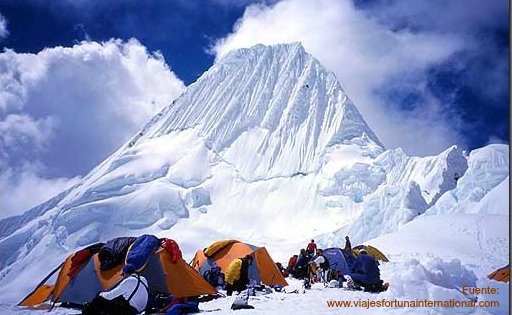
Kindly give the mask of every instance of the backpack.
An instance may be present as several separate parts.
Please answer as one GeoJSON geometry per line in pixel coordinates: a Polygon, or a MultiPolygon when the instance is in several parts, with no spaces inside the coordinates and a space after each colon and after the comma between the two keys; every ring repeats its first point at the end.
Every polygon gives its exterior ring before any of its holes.
{"type": "Polygon", "coordinates": [[[220,267],[213,267],[212,269],[208,270],[203,273],[203,278],[211,285],[215,288],[220,286],[223,287],[224,285],[224,274],[222,274],[221,269],[220,267]]]}

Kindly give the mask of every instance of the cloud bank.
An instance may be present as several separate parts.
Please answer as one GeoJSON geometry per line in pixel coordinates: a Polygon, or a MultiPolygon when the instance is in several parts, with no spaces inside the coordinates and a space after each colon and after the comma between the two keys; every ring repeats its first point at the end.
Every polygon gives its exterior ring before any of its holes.
{"type": "MultiPolygon", "coordinates": [[[[298,41],[302,42],[306,50],[313,55],[330,70],[334,72],[350,98],[354,101],[367,121],[388,148],[403,147],[409,154],[420,155],[436,154],[452,144],[466,145],[465,138],[461,135],[462,123],[459,108],[447,106],[445,99],[441,99],[432,91],[430,79],[432,67],[437,66],[479,44],[475,39],[456,31],[439,31],[450,17],[460,13],[454,9],[447,12],[435,27],[427,28],[423,24],[413,28],[405,27],[412,25],[405,18],[412,19],[410,14],[404,11],[409,6],[415,6],[407,1],[386,1],[395,6],[382,13],[377,14],[378,8],[364,10],[355,6],[352,1],[322,0],[315,1],[301,0],[285,0],[272,6],[254,5],[248,7],[230,35],[217,41],[212,50],[218,59],[235,48],[249,47],[257,43],[269,44],[298,41]],[[386,24],[387,17],[403,15],[403,24],[386,24]]],[[[429,10],[430,1],[417,1],[424,5],[410,10],[427,20],[443,8],[440,4],[429,10]]]]}
{"type": "Polygon", "coordinates": [[[105,43],[83,42],[72,47],[58,47],[45,49],[37,54],[21,54],[10,50],[0,53],[0,184],[3,193],[0,202],[0,218],[13,215],[36,205],[76,182],[79,176],[86,173],[110,154],[136,132],[161,108],[177,97],[184,90],[184,85],[171,71],[159,53],[151,53],[136,40],[125,41],[111,40],[105,43]]]}

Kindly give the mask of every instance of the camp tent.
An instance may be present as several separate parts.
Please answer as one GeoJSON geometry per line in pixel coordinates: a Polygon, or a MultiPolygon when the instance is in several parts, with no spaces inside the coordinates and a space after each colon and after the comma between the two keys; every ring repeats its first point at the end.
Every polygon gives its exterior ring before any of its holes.
{"type": "MultiPolygon", "coordinates": [[[[86,259],[79,259],[84,250],[80,250],[68,256],[64,262],[50,273],[30,294],[19,303],[20,306],[33,306],[48,301],[55,303],[64,302],[81,305],[92,300],[98,293],[109,289],[122,279],[122,273],[123,261],[108,270],[101,270],[97,252],[86,259]],[[51,280],[57,272],[59,273],[54,281],[51,280]],[[80,261],[80,265],[76,267],[76,261],[80,261]]],[[[172,263],[172,259],[166,250],[160,248],[153,251],[140,273],[148,280],[149,292],[166,292],[175,297],[190,297],[218,293],[215,289],[210,285],[192,268],[182,259],[172,263]]]]}
{"type": "Polygon", "coordinates": [[[388,262],[389,261],[388,259],[381,251],[374,247],[370,245],[359,245],[355,247],[354,247],[352,251],[355,256],[358,256],[360,250],[365,249],[369,255],[373,256],[376,259],[384,262],[388,262]]]}
{"type": "Polygon", "coordinates": [[[247,255],[252,255],[254,258],[253,263],[249,269],[249,278],[263,283],[270,286],[277,285],[286,286],[287,282],[265,248],[243,243],[236,240],[222,240],[213,243],[202,250],[197,251],[191,263],[192,267],[202,274],[216,266],[220,267],[222,272],[225,273],[229,264],[233,259],[242,258],[247,255]]]}
{"type": "Polygon", "coordinates": [[[507,265],[507,266],[500,268],[496,270],[490,274],[488,276],[489,279],[498,281],[503,282],[509,282],[510,280],[510,265],[507,265]]]}
{"type": "Polygon", "coordinates": [[[352,266],[355,261],[354,255],[350,252],[345,251],[340,248],[328,248],[323,250],[323,253],[329,262],[329,267],[337,272],[342,275],[349,275],[351,271],[352,266]]]}

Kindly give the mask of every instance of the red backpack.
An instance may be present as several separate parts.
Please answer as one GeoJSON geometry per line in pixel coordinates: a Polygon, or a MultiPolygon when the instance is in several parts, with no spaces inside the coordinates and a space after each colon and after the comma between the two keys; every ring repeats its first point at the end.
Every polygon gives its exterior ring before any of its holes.
{"type": "Polygon", "coordinates": [[[161,238],[161,245],[166,251],[169,255],[173,264],[177,263],[178,261],[182,259],[182,253],[178,245],[174,240],[165,238],[161,238]]]}

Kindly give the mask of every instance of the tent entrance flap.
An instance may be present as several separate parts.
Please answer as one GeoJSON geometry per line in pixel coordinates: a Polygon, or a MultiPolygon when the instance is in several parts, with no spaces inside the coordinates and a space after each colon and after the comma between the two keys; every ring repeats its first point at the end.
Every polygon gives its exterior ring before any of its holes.
{"type": "Polygon", "coordinates": [[[43,284],[36,288],[36,290],[26,297],[23,301],[18,304],[20,306],[32,306],[40,304],[44,302],[49,298],[51,293],[52,293],[54,287],[53,285],[49,285],[43,284]]]}
{"type": "Polygon", "coordinates": [[[54,285],[45,284],[56,272],[60,270],[64,263],[62,263],[53,270],[37,285],[35,289],[24,298],[17,306],[31,306],[35,305],[40,304],[47,300],[52,293],[54,288],[54,285]],[[44,286],[44,288],[40,287],[44,286]]]}

